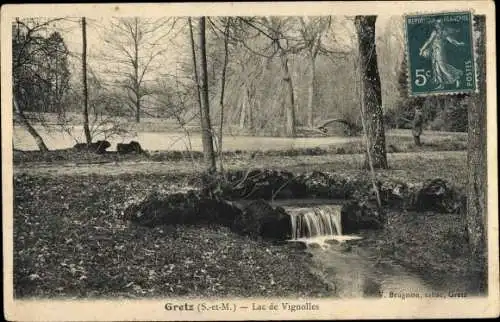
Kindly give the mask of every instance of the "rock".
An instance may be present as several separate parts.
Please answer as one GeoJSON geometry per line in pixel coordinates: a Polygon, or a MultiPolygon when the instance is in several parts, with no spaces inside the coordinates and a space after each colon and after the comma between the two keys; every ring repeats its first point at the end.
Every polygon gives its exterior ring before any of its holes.
{"type": "Polygon", "coordinates": [[[135,141],[131,141],[130,143],[118,143],[117,146],[117,152],[120,154],[127,154],[131,153],[142,154],[146,152],[144,151],[139,143],[135,141]]]}
{"type": "Polygon", "coordinates": [[[267,239],[284,240],[291,238],[291,221],[289,215],[280,207],[274,208],[264,200],[260,199],[253,202],[246,206],[243,212],[238,216],[236,218],[233,224],[233,230],[239,233],[255,237],[260,236],[267,239]]]}
{"type": "Polygon", "coordinates": [[[299,250],[303,250],[307,249],[307,247],[306,243],[302,242],[295,241],[293,242],[289,242],[288,244],[290,248],[299,250]]]}
{"type": "Polygon", "coordinates": [[[350,244],[346,243],[341,243],[340,246],[340,252],[343,253],[351,252],[352,250],[352,246],[350,244]]]}
{"type": "Polygon", "coordinates": [[[205,198],[192,191],[187,193],[181,193],[162,195],[155,193],[151,194],[140,204],[129,207],[125,212],[126,218],[140,225],[151,227],[162,225],[178,225],[217,224],[230,227],[235,219],[242,211],[224,201],[205,198]]]}
{"type": "Polygon", "coordinates": [[[378,229],[382,228],[385,221],[383,214],[379,213],[376,204],[353,200],[349,200],[342,205],[341,216],[342,234],[352,234],[364,229],[378,229]]]}
{"type": "Polygon", "coordinates": [[[78,151],[81,151],[88,150],[88,147],[86,143],[78,143],[74,145],[73,148],[74,149],[78,151]]]}
{"type": "Polygon", "coordinates": [[[304,252],[304,255],[309,258],[313,258],[315,256],[310,252],[304,252]]]}
{"type": "Polygon", "coordinates": [[[420,190],[415,193],[414,202],[415,202],[414,207],[417,211],[434,211],[446,213],[456,213],[466,208],[466,196],[455,189],[447,182],[441,179],[433,179],[425,182],[420,190]]]}
{"type": "Polygon", "coordinates": [[[297,178],[297,181],[301,182],[305,187],[306,191],[305,195],[308,197],[322,198],[341,199],[348,197],[351,193],[351,189],[346,180],[332,173],[325,172],[313,171],[313,172],[302,175],[297,178]]]}
{"type": "Polygon", "coordinates": [[[85,143],[79,143],[75,144],[73,148],[78,151],[85,151],[92,152],[100,154],[103,154],[106,150],[108,148],[111,146],[110,142],[106,140],[100,140],[89,144],[85,143]]]}
{"type": "Polygon", "coordinates": [[[195,211],[195,204],[199,199],[194,194],[177,194],[161,195],[157,193],[152,193],[145,198],[141,203],[129,207],[125,212],[126,217],[133,222],[142,225],[152,227],[162,225],[174,225],[189,221],[189,217],[194,216],[195,211]]]}
{"type": "MultiPolygon", "coordinates": [[[[410,191],[407,184],[401,181],[385,180],[381,181],[383,182],[379,182],[378,187],[381,201],[384,206],[388,206],[392,208],[400,209],[404,209],[408,202],[407,201],[410,197],[410,191]]],[[[375,193],[372,190],[372,200],[376,201],[375,193]]]]}
{"type": "Polygon", "coordinates": [[[143,226],[152,227],[163,225],[210,225],[214,224],[229,227],[238,233],[255,237],[261,237],[276,241],[283,241],[291,238],[291,224],[289,215],[280,207],[274,208],[263,200],[254,201],[241,210],[231,202],[205,197],[199,192],[192,192],[163,195],[156,193],[150,195],[137,205],[129,207],[125,212],[126,219],[143,226]]]}
{"type": "Polygon", "coordinates": [[[268,200],[273,199],[278,199],[301,198],[306,196],[306,189],[304,184],[296,179],[292,172],[277,170],[269,170],[253,170],[249,172],[239,171],[234,172],[228,175],[228,181],[232,183],[223,194],[232,198],[250,199],[254,200],[261,199],[268,200]]]}
{"type": "Polygon", "coordinates": [[[316,249],[321,248],[321,245],[319,243],[313,242],[315,243],[308,243],[307,246],[312,249],[316,249]]]}
{"type": "Polygon", "coordinates": [[[324,198],[328,198],[330,195],[330,179],[328,175],[324,173],[318,171],[314,171],[314,172],[303,175],[300,179],[304,182],[306,189],[308,197],[324,198]]]}
{"type": "Polygon", "coordinates": [[[241,215],[242,211],[237,207],[225,201],[214,199],[204,198],[199,201],[198,207],[198,216],[202,218],[202,223],[213,224],[219,224],[227,227],[231,227],[236,219],[241,215]]]}

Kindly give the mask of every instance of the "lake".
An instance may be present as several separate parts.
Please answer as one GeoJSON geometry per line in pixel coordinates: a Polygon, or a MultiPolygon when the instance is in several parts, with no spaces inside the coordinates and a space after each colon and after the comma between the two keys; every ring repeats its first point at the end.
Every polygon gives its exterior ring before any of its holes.
{"type": "MultiPolygon", "coordinates": [[[[302,138],[271,137],[253,136],[241,136],[225,135],[223,139],[223,150],[229,151],[240,150],[271,150],[300,148],[323,147],[334,144],[338,144],[359,141],[362,137],[324,137],[302,138]]],[[[127,143],[132,140],[138,141],[145,150],[186,150],[190,146],[192,151],[202,151],[202,145],[201,134],[196,132],[190,133],[189,136],[182,132],[138,132],[122,136],[109,139],[107,140],[113,145],[107,150],[115,152],[117,143],[127,143]]],[[[72,147],[76,142],[84,142],[83,126],[73,126],[70,131],[64,132],[57,128],[46,128],[39,126],[34,127],[42,137],[49,149],[63,149],[72,147]]],[[[13,134],[14,148],[27,151],[30,150],[39,150],[32,136],[22,127],[15,126],[13,134]]],[[[103,139],[102,135],[96,139],[103,139]]]]}
{"type": "MultiPolygon", "coordinates": [[[[227,151],[242,150],[258,151],[271,150],[281,150],[307,148],[321,147],[325,148],[330,145],[361,141],[363,137],[343,137],[337,136],[289,138],[285,137],[242,136],[226,134],[223,139],[223,150],[227,151]]],[[[180,131],[154,132],[143,131],[107,139],[113,145],[107,150],[115,152],[117,143],[127,143],[133,140],[138,141],[144,149],[152,151],[185,150],[191,145],[190,151],[202,151],[201,133],[194,131],[190,132],[189,136],[185,133],[180,131]]],[[[63,149],[72,147],[75,143],[84,141],[83,127],[78,125],[72,126],[70,130],[66,132],[62,131],[60,127],[54,126],[42,127],[44,126],[34,126],[44,140],[49,149],[63,149]]],[[[31,135],[21,126],[15,126],[13,134],[14,148],[22,150],[38,150],[35,142],[31,135]]],[[[428,139],[434,138],[442,140],[447,139],[466,139],[468,133],[456,133],[425,130],[422,136],[428,139]]],[[[411,130],[391,129],[386,131],[386,136],[407,137],[412,137],[411,130]]],[[[93,140],[105,139],[102,135],[93,140]]]]}

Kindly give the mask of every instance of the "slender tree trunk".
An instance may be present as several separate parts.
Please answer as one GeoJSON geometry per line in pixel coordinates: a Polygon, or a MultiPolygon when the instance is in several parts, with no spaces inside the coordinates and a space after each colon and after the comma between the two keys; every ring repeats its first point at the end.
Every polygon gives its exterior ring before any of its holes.
{"type": "Polygon", "coordinates": [[[240,129],[244,129],[245,128],[245,124],[247,105],[248,93],[245,89],[243,96],[244,94],[243,98],[241,108],[239,124],[240,129]]]}
{"type": "Polygon", "coordinates": [[[194,74],[197,91],[197,98],[199,106],[199,115],[201,121],[202,113],[202,109],[201,94],[199,78],[198,73],[197,61],[195,45],[192,23],[192,21],[190,17],[189,16],[188,20],[190,35],[190,39],[192,52],[193,64],[194,74]]]}
{"type": "Polygon", "coordinates": [[[86,25],[86,21],[85,17],[82,17],[82,40],[83,44],[82,51],[82,68],[83,102],[83,127],[86,140],[87,144],[90,144],[92,141],[89,125],[88,104],[88,93],[87,70],[87,42],[86,25]]]}
{"type": "Polygon", "coordinates": [[[478,31],[478,38],[477,43],[478,49],[477,62],[478,72],[480,76],[478,79],[479,93],[471,95],[468,113],[468,155],[467,159],[468,165],[467,208],[466,220],[470,246],[473,254],[482,267],[484,275],[482,281],[483,290],[487,285],[487,205],[487,129],[486,75],[485,22],[485,16],[475,16],[475,20],[478,31]]]}
{"type": "Polygon", "coordinates": [[[286,88],[285,93],[285,98],[286,120],[286,132],[287,136],[292,137],[296,137],[295,111],[295,107],[293,86],[291,76],[289,70],[288,63],[288,59],[284,53],[282,53],[280,59],[281,57],[281,63],[283,76],[283,80],[286,88]]]}
{"type": "Polygon", "coordinates": [[[135,103],[135,111],[136,109],[135,117],[136,123],[140,123],[140,111],[141,107],[140,102],[140,98],[137,98],[136,102],[135,103]]]}
{"type": "MultiPolygon", "coordinates": [[[[364,99],[364,115],[367,133],[370,140],[370,153],[374,168],[380,168],[385,169],[388,167],[386,155],[385,134],[382,106],[380,78],[378,70],[376,49],[375,46],[375,26],[376,16],[356,16],[355,21],[358,37],[360,61],[360,66],[363,77],[362,84],[361,83],[364,99]]],[[[368,167],[368,155],[365,161],[365,166],[368,167]]]]}
{"type": "Polygon", "coordinates": [[[254,104],[255,102],[254,98],[254,94],[255,90],[252,84],[251,83],[250,88],[247,88],[247,101],[248,105],[247,112],[247,125],[249,130],[253,132],[253,109],[255,108],[254,104]]]}
{"type": "Polygon", "coordinates": [[[15,96],[13,98],[13,102],[16,113],[19,117],[20,120],[22,124],[34,139],[38,147],[41,152],[48,152],[49,150],[44,142],[42,138],[38,133],[31,125],[21,109],[18,104],[15,96]]]}
{"type": "MultiPolygon", "coordinates": [[[[376,196],[377,204],[380,210],[382,206],[380,194],[376,181],[376,174],[374,170],[372,158],[370,151],[371,141],[367,130],[367,126],[364,115],[366,114],[365,107],[365,99],[363,91],[363,82],[364,74],[362,69],[361,71],[361,56],[359,56],[357,65],[358,71],[358,75],[359,79],[355,81],[356,88],[355,86],[356,91],[359,95],[360,101],[360,105],[361,119],[363,130],[363,135],[365,140],[366,154],[367,161],[370,172],[371,179],[373,188],[376,196]]],[[[366,161],[365,164],[366,167],[366,161]]]]}
{"type": "Polygon", "coordinates": [[[140,121],[141,99],[140,87],[139,78],[139,49],[138,40],[139,42],[138,36],[139,38],[138,31],[138,18],[135,18],[135,23],[134,46],[134,81],[136,101],[135,100],[136,118],[136,122],[139,123],[140,121]]]}
{"type": "Polygon", "coordinates": [[[224,38],[224,59],[221,80],[221,89],[219,105],[220,105],[220,117],[219,140],[219,145],[218,143],[220,166],[220,171],[224,174],[222,154],[223,146],[223,136],[224,114],[224,99],[226,78],[226,74],[228,62],[228,36],[230,25],[230,17],[226,22],[224,38]]]}
{"type": "Polygon", "coordinates": [[[311,128],[315,127],[314,126],[313,121],[314,105],[314,91],[316,74],[315,69],[315,57],[311,56],[310,59],[311,76],[308,91],[307,120],[308,126],[311,128]]]}
{"type": "Polygon", "coordinates": [[[206,36],[205,31],[206,21],[204,16],[199,19],[199,42],[201,51],[200,56],[200,64],[201,62],[200,71],[201,91],[202,113],[201,117],[202,137],[204,155],[204,159],[208,173],[214,173],[216,170],[216,159],[213,144],[213,136],[210,119],[209,95],[208,94],[208,77],[206,53],[206,36]]]}
{"type": "Polygon", "coordinates": [[[55,61],[55,68],[56,72],[55,73],[54,71],[55,83],[55,88],[52,97],[52,111],[59,113],[61,112],[59,108],[58,92],[59,90],[58,81],[58,75],[59,73],[57,72],[59,69],[58,57],[56,54],[55,61]]]}

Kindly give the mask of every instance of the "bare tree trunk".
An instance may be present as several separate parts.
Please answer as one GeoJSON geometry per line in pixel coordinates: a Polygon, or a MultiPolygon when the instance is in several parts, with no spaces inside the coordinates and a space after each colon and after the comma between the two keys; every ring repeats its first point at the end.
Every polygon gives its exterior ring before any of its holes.
{"type": "Polygon", "coordinates": [[[487,285],[487,238],[486,234],[487,230],[487,152],[487,127],[486,76],[485,23],[485,16],[477,16],[474,18],[479,33],[477,42],[478,46],[477,66],[479,75],[478,79],[479,93],[472,95],[468,112],[468,155],[467,159],[468,165],[467,206],[467,213],[466,217],[469,240],[471,250],[477,261],[481,264],[484,275],[482,281],[483,290],[487,285]]]}
{"type": "MultiPolygon", "coordinates": [[[[380,76],[378,71],[377,58],[375,43],[375,26],[376,16],[356,16],[355,21],[358,37],[360,61],[360,67],[363,74],[362,89],[364,97],[365,111],[364,115],[367,133],[370,140],[370,153],[374,168],[380,168],[385,169],[388,167],[386,155],[385,133],[382,106],[380,76]]],[[[365,166],[368,167],[368,155],[365,161],[365,166]]]]}
{"type": "Polygon", "coordinates": [[[136,123],[140,123],[140,111],[141,107],[140,102],[140,98],[137,98],[136,103],[135,101],[136,116],[135,114],[136,123]]]}
{"type": "Polygon", "coordinates": [[[86,25],[86,21],[85,17],[82,17],[82,40],[83,44],[82,51],[82,72],[83,94],[84,105],[83,108],[83,127],[86,140],[87,144],[92,143],[92,139],[89,127],[88,104],[88,93],[87,70],[87,42],[86,25]]]}
{"type": "Polygon", "coordinates": [[[205,31],[206,21],[204,16],[199,19],[199,41],[201,52],[200,63],[201,61],[200,71],[201,91],[202,113],[201,117],[202,137],[205,164],[209,173],[214,173],[216,170],[216,159],[214,151],[212,135],[213,136],[210,119],[209,95],[208,94],[208,77],[206,53],[206,38],[205,31]]]}
{"type": "Polygon", "coordinates": [[[14,95],[13,100],[13,102],[15,110],[22,124],[34,139],[38,147],[41,152],[48,152],[49,150],[41,137],[38,133],[31,125],[24,114],[22,110],[18,105],[16,97],[14,95]]]}
{"type": "Polygon", "coordinates": [[[192,21],[190,17],[188,19],[190,35],[192,54],[193,61],[193,65],[195,80],[197,88],[197,96],[199,107],[199,115],[201,121],[202,109],[201,95],[200,84],[198,74],[197,60],[196,55],[194,36],[193,32],[192,21]]]}
{"type": "Polygon", "coordinates": [[[287,136],[292,137],[296,137],[295,111],[295,107],[293,86],[291,77],[288,66],[288,59],[284,53],[282,53],[280,59],[281,57],[281,63],[283,76],[283,80],[285,84],[287,94],[285,98],[286,120],[286,132],[287,136]]]}
{"type": "MultiPolygon", "coordinates": [[[[60,107],[59,95],[59,88],[58,83],[59,81],[58,76],[58,72],[56,72],[54,73],[55,79],[55,86],[54,93],[52,97],[52,103],[51,101],[52,110],[58,113],[61,113],[60,107]]],[[[58,56],[56,54],[55,61],[55,69],[58,70],[59,70],[58,56]]]]}
{"type": "Polygon", "coordinates": [[[253,109],[255,108],[254,103],[255,103],[254,96],[255,90],[253,86],[254,85],[250,85],[250,88],[247,88],[248,108],[247,112],[248,111],[247,115],[248,115],[247,119],[248,129],[251,131],[253,131],[253,109]]]}
{"type": "Polygon", "coordinates": [[[363,80],[364,76],[363,74],[363,70],[360,69],[362,65],[361,62],[361,56],[359,56],[357,65],[359,78],[356,82],[356,92],[359,93],[360,101],[361,120],[363,129],[363,135],[365,140],[366,152],[366,156],[371,177],[372,185],[376,196],[377,204],[380,210],[382,206],[380,194],[376,181],[376,174],[374,170],[373,163],[370,151],[371,141],[368,135],[367,127],[364,116],[366,112],[364,108],[365,106],[365,99],[363,91],[363,80]]]}
{"type": "Polygon", "coordinates": [[[141,96],[140,92],[139,75],[139,47],[138,43],[139,39],[138,30],[139,26],[138,25],[138,19],[136,16],[135,20],[135,24],[134,45],[134,83],[136,99],[135,103],[136,115],[136,122],[138,123],[140,122],[141,96]]]}
{"type": "Polygon", "coordinates": [[[241,107],[240,117],[239,124],[240,129],[244,129],[245,127],[246,112],[247,108],[247,104],[248,94],[246,90],[245,90],[241,107]]]}
{"type": "Polygon", "coordinates": [[[311,76],[308,91],[307,121],[309,128],[313,128],[314,124],[313,120],[314,100],[314,90],[316,74],[315,69],[315,58],[311,56],[310,59],[311,59],[310,63],[311,67],[311,76]]]}
{"type": "Polygon", "coordinates": [[[226,78],[226,74],[228,62],[228,36],[230,25],[230,17],[226,22],[224,38],[224,60],[221,79],[221,89],[219,105],[220,105],[220,119],[219,138],[218,151],[219,149],[220,171],[224,174],[222,154],[223,146],[223,136],[224,114],[224,99],[226,78]]]}

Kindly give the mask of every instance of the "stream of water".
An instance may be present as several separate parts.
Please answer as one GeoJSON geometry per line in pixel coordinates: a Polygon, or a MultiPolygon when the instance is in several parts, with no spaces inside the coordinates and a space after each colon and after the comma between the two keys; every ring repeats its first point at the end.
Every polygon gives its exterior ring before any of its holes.
{"type": "Polygon", "coordinates": [[[333,287],[337,296],[346,298],[367,297],[407,297],[424,296],[434,291],[431,287],[417,276],[408,272],[398,264],[379,258],[374,258],[355,245],[356,241],[363,237],[355,235],[343,235],[341,221],[341,205],[335,204],[319,204],[294,200],[289,202],[281,202],[281,205],[291,217],[292,229],[292,238],[289,242],[301,242],[308,245],[308,251],[312,254],[313,264],[312,271],[325,282],[333,287]]]}

